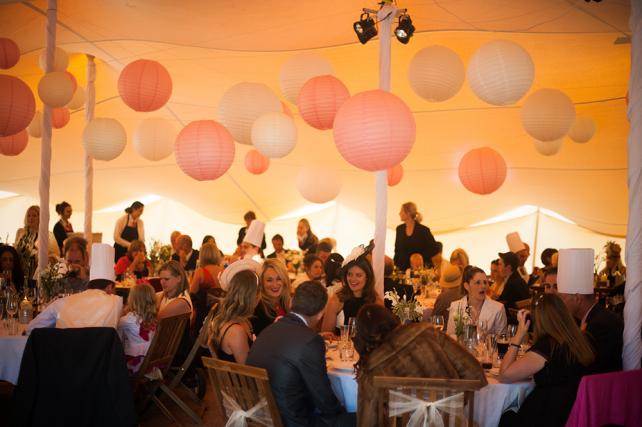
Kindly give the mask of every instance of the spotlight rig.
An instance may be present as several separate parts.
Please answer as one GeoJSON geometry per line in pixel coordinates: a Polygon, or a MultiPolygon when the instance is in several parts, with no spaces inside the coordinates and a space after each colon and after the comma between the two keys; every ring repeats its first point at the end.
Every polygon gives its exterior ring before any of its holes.
{"type": "MultiPolygon", "coordinates": [[[[362,44],[366,44],[371,39],[378,35],[377,25],[378,21],[370,15],[376,16],[378,11],[376,10],[364,8],[359,20],[353,23],[353,28],[359,40],[362,44]]],[[[397,39],[403,44],[407,44],[415,32],[415,28],[410,17],[407,12],[407,9],[397,9],[399,14],[398,19],[398,25],[394,32],[397,39]]],[[[379,3],[380,9],[385,5],[393,1],[387,0],[379,3]]],[[[383,20],[387,19],[391,16],[389,13],[383,20]]]]}

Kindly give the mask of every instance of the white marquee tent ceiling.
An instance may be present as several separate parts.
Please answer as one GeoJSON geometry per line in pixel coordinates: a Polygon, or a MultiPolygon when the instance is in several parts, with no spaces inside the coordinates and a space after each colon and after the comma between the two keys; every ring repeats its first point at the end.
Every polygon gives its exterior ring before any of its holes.
{"type": "MultiPolygon", "coordinates": [[[[408,9],[418,30],[407,46],[393,41],[392,91],[407,102],[417,121],[417,138],[412,152],[403,163],[406,173],[402,183],[389,189],[388,225],[397,223],[398,205],[408,200],[415,200],[429,225],[436,231],[456,230],[524,204],[544,206],[590,229],[604,234],[625,235],[627,222],[626,143],[629,128],[625,112],[631,45],[613,43],[628,33],[629,0],[586,3],[582,0],[549,0],[529,1],[411,0],[398,3],[408,9]],[[578,115],[592,117],[598,130],[589,144],[576,144],[567,138],[558,156],[546,157],[536,153],[531,139],[522,128],[519,114],[523,99],[512,107],[493,107],[478,99],[467,84],[450,100],[440,103],[428,103],[413,92],[407,80],[408,65],[416,51],[437,43],[455,50],[466,64],[479,45],[498,38],[513,40],[528,50],[535,64],[535,79],[529,93],[546,86],[563,90],[575,102],[578,115]],[[477,196],[463,189],[457,177],[457,164],[467,150],[486,144],[503,154],[509,169],[506,184],[491,196],[477,196]]],[[[173,156],[158,162],[145,161],[134,151],[131,141],[133,130],[143,118],[161,116],[173,121],[177,129],[194,120],[216,119],[218,102],[226,88],[243,81],[267,83],[284,101],[277,79],[283,62],[300,52],[314,52],[327,58],[352,94],[378,87],[378,40],[359,45],[351,28],[362,7],[376,7],[375,2],[362,1],[183,1],[161,0],[93,1],[59,0],[58,45],[71,53],[92,53],[98,58],[96,117],[114,117],[128,129],[128,144],[123,154],[112,162],[96,162],[94,202],[95,210],[146,194],[157,194],[180,202],[217,221],[236,223],[247,209],[254,209],[262,219],[270,220],[307,204],[296,189],[295,178],[300,168],[315,163],[336,171],[345,182],[337,201],[374,216],[374,177],[344,162],[334,146],[331,131],[319,131],[305,124],[291,103],[300,135],[296,149],[284,159],[273,159],[267,173],[258,176],[247,173],[242,159],[250,147],[237,144],[234,164],[225,176],[213,182],[195,182],[179,169],[173,156]],[[174,90],[167,107],[153,113],[136,113],[118,98],[117,73],[128,63],[139,58],[158,60],[171,72],[174,90]]],[[[24,55],[16,67],[2,72],[18,76],[34,88],[42,74],[37,61],[44,46],[46,0],[0,5],[0,36],[15,39],[24,55]]],[[[80,136],[84,125],[84,111],[78,110],[65,128],[53,132],[51,201],[65,200],[80,208],[83,203],[83,150],[80,136]]],[[[18,158],[0,157],[0,190],[37,196],[41,140],[30,138],[29,146],[18,158]]],[[[69,69],[85,85],[83,55],[74,55],[69,69]]]]}

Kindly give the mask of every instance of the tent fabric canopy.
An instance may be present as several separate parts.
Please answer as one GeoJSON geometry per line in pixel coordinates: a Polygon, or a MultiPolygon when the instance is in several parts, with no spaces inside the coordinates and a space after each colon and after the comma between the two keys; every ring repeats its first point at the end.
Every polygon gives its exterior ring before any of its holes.
{"type": "MultiPolygon", "coordinates": [[[[607,235],[624,236],[627,222],[626,143],[629,127],[625,112],[631,45],[613,42],[628,33],[629,1],[590,3],[578,0],[509,1],[466,2],[455,0],[427,1],[398,1],[399,7],[407,8],[418,31],[406,46],[393,41],[391,91],[403,99],[415,115],[417,134],[415,145],[403,164],[405,175],[401,183],[389,189],[388,227],[395,227],[399,205],[411,199],[418,205],[426,223],[436,232],[457,230],[524,204],[546,207],[591,230],[607,235]],[[438,43],[455,51],[467,65],[474,51],[484,43],[500,38],[517,42],[529,52],[535,65],[535,80],[526,96],[543,87],[561,89],[574,101],[578,116],[588,116],[596,123],[596,135],[587,144],[576,144],[566,137],[559,155],[548,157],[538,154],[520,122],[520,108],[525,98],[512,106],[494,107],[475,97],[467,82],[456,96],[442,103],[428,103],[413,92],[407,78],[409,64],[414,54],[424,47],[438,43]],[[490,196],[476,196],[464,189],[457,178],[458,161],[469,149],[489,145],[503,155],[509,168],[505,184],[490,196]]],[[[94,210],[154,193],[188,206],[207,217],[228,223],[238,223],[244,211],[254,209],[261,219],[269,221],[308,204],[296,190],[297,171],[312,164],[328,168],[343,178],[343,186],[337,201],[374,219],[374,175],[352,167],[336,152],[331,131],[319,131],[305,124],[291,103],[299,135],[295,151],[281,159],[273,159],[267,172],[256,177],[245,169],[243,159],[252,147],[236,144],[236,157],[230,171],[216,181],[197,182],[181,172],[173,156],[155,163],[142,158],[133,150],[132,135],[139,122],[152,116],[169,119],[178,130],[193,120],[217,119],[218,104],[226,89],[242,81],[265,83],[286,103],[278,84],[281,66],[294,55],[311,51],[328,59],[351,94],[378,87],[378,40],[360,45],[351,28],[363,7],[376,7],[375,2],[351,1],[261,2],[141,1],[99,3],[61,0],[58,7],[57,45],[72,54],[69,69],[85,86],[86,52],[96,56],[96,117],[115,118],[126,127],[129,142],[123,154],[111,162],[94,162],[94,210]],[[154,59],[165,66],[173,79],[173,92],[167,106],[153,113],[137,113],[127,107],[118,96],[117,81],[120,70],[135,59],[154,59]]],[[[44,46],[46,1],[0,4],[0,36],[15,39],[23,54],[17,66],[2,72],[22,78],[34,91],[42,74],[37,62],[44,46]]],[[[67,126],[53,132],[51,201],[65,200],[78,207],[83,206],[83,149],[80,135],[85,125],[83,110],[76,110],[67,126]]],[[[0,157],[0,190],[36,196],[39,170],[40,141],[31,137],[26,151],[16,158],[0,157]]]]}

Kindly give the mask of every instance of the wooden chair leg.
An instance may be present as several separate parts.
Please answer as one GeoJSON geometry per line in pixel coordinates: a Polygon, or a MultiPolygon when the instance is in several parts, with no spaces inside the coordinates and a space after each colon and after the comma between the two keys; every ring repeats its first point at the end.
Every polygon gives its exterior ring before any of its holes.
{"type": "Polygon", "coordinates": [[[196,424],[201,425],[203,422],[199,416],[187,405],[167,386],[161,382],[160,389],[176,403],[196,424]]]}
{"type": "Polygon", "coordinates": [[[164,404],[157,397],[153,395],[151,399],[159,408],[167,418],[179,426],[182,427],[182,426],[174,416],[164,404]]]}

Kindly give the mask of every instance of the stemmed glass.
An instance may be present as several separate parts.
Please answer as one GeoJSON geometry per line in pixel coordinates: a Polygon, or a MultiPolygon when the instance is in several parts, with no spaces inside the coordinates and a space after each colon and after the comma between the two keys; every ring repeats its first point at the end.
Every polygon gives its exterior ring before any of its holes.
{"type": "Polygon", "coordinates": [[[354,317],[350,317],[348,320],[349,331],[349,335],[351,339],[355,339],[354,338],[356,335],[357,328],[356,323],[356,318],[354,317]]]}
{"type": "Polygon", "coordinates": [[[433,315],[432,318],[432,323],[434,328],[440,331],[443,331],[445,326],[445,324],[444,326],[445,320],[443,315],[433,315]]]}
{"type": "Polygon", "coordinates": [[[12,293],[8,295],[6,303],[6,310],[9,317],[9,330],[11,335],[14,328],[14,323],[15,321],[14,316],[18,311],[19,301],[18,297],[16,293],[12,293]]]}

